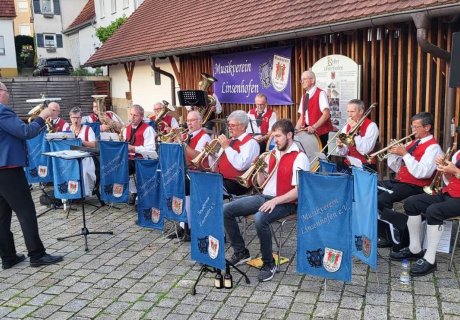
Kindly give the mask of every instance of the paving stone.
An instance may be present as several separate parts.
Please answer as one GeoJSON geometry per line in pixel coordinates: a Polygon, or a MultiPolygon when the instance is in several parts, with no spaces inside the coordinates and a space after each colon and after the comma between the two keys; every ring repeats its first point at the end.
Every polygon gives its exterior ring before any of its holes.
{"type": "Polygon", "coordinates": [[[240,307],[223,305],[217,313],[216,316],[216,318],[221,319],[227,319],[232,320],[236,319],[242,308],[240,307]]]}
{"type": "Polygon", "coordinates": [[[77,313],[77,316],[86,317],[93,319],[100,313],[101,313],[102,309],[101,308],[89,307],[88,306],[83,308],[77,313]]]}
{"type": "Polygon", "coordinates": [[[144,317],[145,312],[141,311],[132,310],[128,310],[117,319],[120,320],[135,320],[142,319],[143,315],[144,317]]]}
{"type": "Polygon", "coordinates": [[[326,302],[318,302],[314,311],[313,317],[331,318],[334,318],[337,312],[338,307],[338,303],[326,302]]]}
{"type": "Polygon", "coordinates": [[[348,309],[361,310],[363,303],[363,298],[357,297],[343,297],[340,302],[340,308],[344,309],[348,309]]]}
{"type": "Polygon", "coordinates": [[[369,320],[385,320],[388,318],[387,313],[387,307],[385,306],[371,305],[366,305],[364,311],[364,319],[369,320]]]}
{"type": "Polygon", "coordinates": [[[394,302],[407,303],[412,303],[413,301],[412,294],[411,292],[407,292],[397,291],[392,290],[391,293],[390,297],[390,301],[394,302]]]}
{"type": "Polygon", "coordinates": [[[335,319],[340,320],[345,320],[356,319],[360,319],[361,317],[362,312],[359,310],[355,310],[345,309],[339,308],[337,318],[335,319]]]}
{"type": "Polygon", "coordinates": [[[33,316],[46,319],[48,318],[56,312],[60,307],[61,306],[51,305],[45,305],[41,307],[40,307],[32,313],[33,316]]]}
{"type": "Polygon", "coordinates": [[[366,296],[366,304],[373,305],[380,305],[384,306],[388,305],[388,296],[385,294],[368,293],[366,296]]]}
{"type": "Polygon", "coordinates": [[[14,310],[12,307],[10,307],[0,306],[0,318],[2,318],[14,310]]]}
{"type": "Polygon", "coordinates": [[[416,319],[425,319],[436,320],[440,319],[440,317],[439,312],[437,308],[427,308],[424,307],[420,308],[416,308],[416,319]]]}
{"type": "Polygon", "coordinates": [[[391,317],[404,318],[408,318],[412,319],[413,317],[413,305],[411,304],[406,303],[390,302],[390,315],[391,317]]]}
{"type": "Polygon", "coordinates": [[[442,302],[442,313],[445,314],[451,314],[460,316],[460,304],[458,303],[446,302],[442,302]]]}
{"type": "Polygon", "coordinates": [[[34,312],[38,307],[36,306],[29,306],[25,305],[16,309],[12,312],[8,314],[9,317],[14,318],[24,318],[28,315],[34,312]]]}
{"type": "Polygon", "coordinates": [[[88,300],[74,299],[62,307],[61,310],[62,311],[74,312],[75,313],[79,311],[89,303],[89,301],[88,300]]]}

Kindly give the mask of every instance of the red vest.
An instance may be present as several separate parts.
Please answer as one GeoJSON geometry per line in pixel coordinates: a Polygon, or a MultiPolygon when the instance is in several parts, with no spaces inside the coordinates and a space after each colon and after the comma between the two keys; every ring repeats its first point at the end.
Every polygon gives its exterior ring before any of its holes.
{"type": "MultiPolygon", "coordinates": [[[[173,117],[171,115],[167,114],[162,118],[162,119],[158,125],[158,126],[156,129],[156,131],[162,133],[162,134],[166,133],[165,128],[167,126],[171,128],[171,125],[173,117]],[[165,124],[166,122],[166,126],[165,124]]],[[[150,120],[155,121],[156,117],[157,116],[153,115],[150,118],[150,120]]]]}
{"type": "MultiPolygon", "coordinates": [[[[273,111],[269,108],[267,108],[267,110],[263,116],[262,117],[262,121],[260,127],[261,134],[266,135],[269,130],[269,121],[272,115],[273,111]]],[[[250,110],[250,114],[252,114],[256,120],[258,115],[256,108],[254,108],[250,110]]]]}
{"type": "MultiPolygon", "coordinates": [[[[135,133],[134,141],[132,145],[135,146],[142,146],[144,143],[144,135],[143,137],[144,132],[149,126],[146,122],[141,122],[138,127],[135,133]]],[[[132,126],[131,124],[126,127],[126,142],[127,140],[128,144],[131,138],[132,126]]],[[[141,156],[143,155],[135,153],[135,157],[143,157],[141,156]]],[[[130,160],[131,159],[135,158],[132,156],[130,156],[130,160]]]]}
{"type": "MultiPolygon", "coordinates": [[[[319,104],[319,100],[320,94],[323,90],[317,88],[313,96],[309,97],[308,107],[307,111],[309,120],[309,125],[314,125],[319,119],[322,115],[319,104]]],[[[316,129],[316,134],[320,135],[324,135],[333,130],[332,123],[330,117],[328,118],[324,124],[316,129]]],[[[305,126],[305,118],[303,114],[303,109],[302,111],[302,126],[305,126]]],[[[302,107],[304,108],[304,103],[302,103],[302,107]]],[[[305,94],[302,98],[305,99],[305,94]]]]}
{"type": "MultiPolygon", "coordinates": [[[[363,164],[367,164],[368,163],[366,157],[360,153],[358,151],[355,145],[353,146],[348,146],[348,151],[349,149],[348,155],[359,159],[363,164]]],[[[373,122],[367,118],[366,118],[358,130],[358,135],[361,136],[365,136],[368,126],[373,122]]],[[[352,129],[350,125],[348,124],[346,128],[346,132],[348,132],[352,129]]],[[[376,158],[374,157],[371,162],[371,164],[375,164],[376,162],[376,158]]]]}
{"type": "MultiPolygon", "coordinates": [[[[224,178],[230,179],[234,179],[238,176],[242,175],[245,171],[237,171],[229,161],[225,153],[225,151],[221,156],[219,162],[218,166],[219,166],[218,171],[222,174],[224,178]]],[[[246,137],[241,141],[237,139],[236,140],[232,147],[235,150],[239,153],[240,151],[240,147],[252,139],[252,135],[246,135],[246,137]]]]}
{"type": "MultiPolygon", "coordinates": [[[[195,150],[196,147],[198,143],[202,136],[206,134],[205,130],[203,129],[202,129],[192,138],[191,139],[189,145],[189,147],[195,150]]],[[[191,160],[193,159],[188,156],[187,155],[187,160],[191,160]]]]}
{"type": "MultiPolygon", "coordinates": [[[[443,187],[442,189],[442,193],[447,193],[452,197],[456,198],[460,198],[460,179],[459,179],[454,176],[452,176],[450,180],[448,185],[443,187]]],[[[460,153],[457,153],[456,159],[452,159],[452,161],[455,165],[458,162],[460,157],[460,153]]]]}
{"type": "MultiPolygon", "coordinates": [[[[81,125],[81,129],[79,130],[85,130],[84,137],[83,141],[88,141],[89,135],[89,129],[90,127],[86,125],[81,125]]],[[[74,131],[75,137],[78,138],[78,134],[77,136],[75,133],[74,131]]]]}
{"type": "MultiPolygon", "coordinates": [[[[285,154],[281,157],[276,174],[277,181],[276,188],[276,196],[280,196],[285,194],[294,188],[291,183],[294,172],[293,171],[293,165],[295,160],[300,152],[294,151],[285,154]]],[[[269,160],[269,172],[271,173],[274,168],[276,163],[275,158],[271,156],[269,160]]]]}
{"type": "Polygon", "coordinates": [[[53,128],[55,132],[62,132],[65,124],[66,124],[65,119],[64,121],[61,117],[57,123],[53,125],[53,128]]]}
{"type": "MultiPolygon", "coordinates": [[[[98,122],[100,123],[99,117],[95,113],[91,113],[90,116],[90,117],[92,120],[92,122],[98,122]]],[[[112,113],[110,112],[105,112],[106,117],[109,117],[107,118],[112,119],[112,113]]]]}
{"type": "MultiPolygon", "coordinates": [[[[396,176],[396,180],[418,186],[422,187],[430,185],[433,178],[433,176],[427,179],[418,179],[411,175],[404,163],[398,172],[396,176]]],[[[436,140],[433,138],[424,143],[420,143],[417,147],[412,154],[417,161],[421,161],[420,160],[424,154],[426,149],[431,145],[436,144],[436,140]]],[[[409,150],[411,146],[417,142],[414,139],[407,147],[406,145],[406,150],[409,150]]]]}

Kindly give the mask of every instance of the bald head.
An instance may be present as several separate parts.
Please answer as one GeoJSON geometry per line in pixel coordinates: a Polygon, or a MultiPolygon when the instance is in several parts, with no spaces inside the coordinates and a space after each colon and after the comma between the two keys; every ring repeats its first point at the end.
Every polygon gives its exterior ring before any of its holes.
{"type": "Polygon", "coordinates": [[[57,119],[59,117],[60,111],[60,105],[56,102],[50,102],[48,105],[48,107],[51,111],[51,118],[53,119],[57,119]]]}

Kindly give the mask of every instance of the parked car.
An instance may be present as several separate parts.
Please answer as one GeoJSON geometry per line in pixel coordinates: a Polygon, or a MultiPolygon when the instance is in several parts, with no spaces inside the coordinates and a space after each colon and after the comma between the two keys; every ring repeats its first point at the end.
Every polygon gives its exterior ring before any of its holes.
{"type": "Polygon", "coordinates": [[[33,76],[43,76],[64,75],[69,75],[73,72],[73,68],[70,62],[67,58],[39,58],[35,69],[33,72],[33,76]]]}

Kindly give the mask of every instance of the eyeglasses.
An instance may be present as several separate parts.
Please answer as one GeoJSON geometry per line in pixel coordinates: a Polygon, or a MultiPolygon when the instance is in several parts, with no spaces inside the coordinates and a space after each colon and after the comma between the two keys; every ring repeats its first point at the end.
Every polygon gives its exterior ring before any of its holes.
{"type": "Polygon", "coordinates": [[[417,125],[419,126],[415,125],[411,125],[411,129],[417,129],[425,127],[422,125],[417,125]]]}
{"type": "Polygon", "coordinates": [[[233,128],[237,127],[238,126],[242,124],[240,123],[234,124],[228,123],[227,122],[228,127],[233,128]]]}
{"type": "Polygon", "coordinates": [[[83,117],[80,116],[72,116],[74,117],[70,117],[70,119],[79,119],[83,117]]]}
{"type": "Polygon", "coordinates": [[[313,78],[304,78],[300,80],[300,84],[301,83],[308,80],[313,80],[313,78]]]}
{"type": "Polygon", "coordinates": [[[267,105],[265,104],[256,104],[256,107],[264,107],[267,105]]]}
{"type": "Polygon", "coordinates": [[[191,123],[200,120],[198,119],[187,119],[186,121],[187,123],[191,123]]]}

